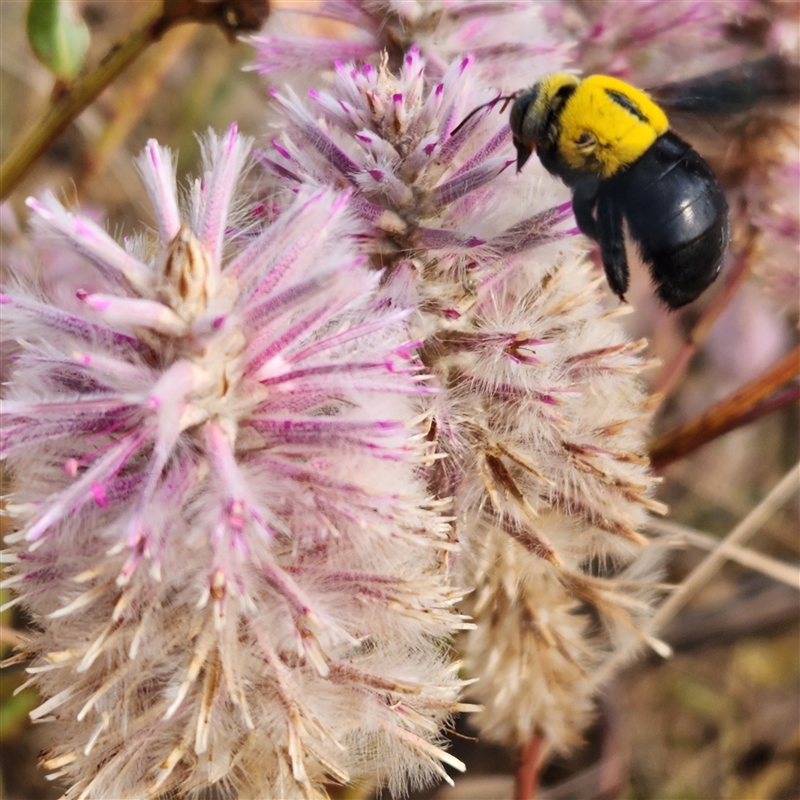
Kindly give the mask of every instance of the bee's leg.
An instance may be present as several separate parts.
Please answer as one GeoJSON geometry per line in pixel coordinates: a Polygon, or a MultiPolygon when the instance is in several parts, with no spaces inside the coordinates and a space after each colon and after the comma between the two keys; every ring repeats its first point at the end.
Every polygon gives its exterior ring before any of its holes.
{"type": "Polygon", "coordinates": [[[583,234],[598,242],[597,225],[594,216],[594,210],[597,203],[598,187],[596,180],[582,181],[575,185],[573,192],[573,210],[578,227],[583,234]]]}
{"type": "Polygon", "coordinates": [[[620,299],[625,300],[624,296],[629,284],[629,275],[625,247],[622,209],[609,195],[604,195],[598,198],[596,225],[603,266],[611,289],[620,299]]]}

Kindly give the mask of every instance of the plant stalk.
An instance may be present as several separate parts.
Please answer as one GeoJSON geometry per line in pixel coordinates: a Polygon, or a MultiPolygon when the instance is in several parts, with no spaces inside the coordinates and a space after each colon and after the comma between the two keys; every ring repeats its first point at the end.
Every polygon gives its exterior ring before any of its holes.
{"type": "Polygon", "coordinates": [[[0,200],[4,200],[25,176],[32,165],[81,112],[98,97],[107,86],[150,45],[161,38],[174,21],[167,22],[161,11],[151,14],[120,44],[114,47],[95,69],[80,78],[55,99],[50,107],[31,129],[22,136],[0,166],[0,200]]]}
{"type": "Polygon", "coordinates": [[[711,407],[697,417],[661,435],[651,442],[649,449],[652,467],[658,470],[739,426],[752,418],[751,413],[763,401],[800,373],[800,346],[797,346],[766,371],[734,393],[711,407]]]}

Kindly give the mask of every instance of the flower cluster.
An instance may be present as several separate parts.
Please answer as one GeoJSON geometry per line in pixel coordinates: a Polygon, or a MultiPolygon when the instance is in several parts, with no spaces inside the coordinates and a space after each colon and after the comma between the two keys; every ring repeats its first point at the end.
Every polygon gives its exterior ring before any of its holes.
{"type": "Polygon", "coordinates": [[[637,0],[627,3],[619,3],[612,0],[600,0],[587,4],[559,3],[547,5],[546,18],[556,36],[571,36],[576,46],[573,52],[574,63],[586,74],[597,73],[614,75],[644,87],[657,85],[668,80],[682,79],[740,62],[745,55],[744,37],[735,45],[726,34],[742,21],[743,17],[759,5],[751,0],[734,0],[724,3],[711,3],[700,0],[679,0],[666,4],[656,0],[637,0]],[[692,70],[681,74],[682,69],[692,70]]]}
{"type": "Polygon", "coordinates": [[[234,130],[205,143],[204,175],[190,186],[181,211],[170,153],[151,142],[139,163],[155,213],[158,234],[117,244],[87,217],[71,214],[52,198],[29,202],[37,231],[82,268],[38,281],[20,270],[3,295],[4,335],[15,342],[0,445],[14,477],[11,585],[41,626],[23,650],[45,699],[35,717],[56,717],[70,727],[46,764],[71,781],[68,798],[183,796],[213,786],[239,796],[316,798],[325,782],[368,778],[397,792],[459,763],[440,748],[439,732],[452,712],[468,710],[448,647],[457,631],[472,692],[485,706],[477,721],[487,738],[519,745],[539,735],[560,750],[578,741],[600,681],[646,637],[638,631],[650,612],[659,553],[639,532],[649,511],[660,512],[644,449],[651,410],[640,377],[645,341],[628,341],[595,273],[572,221],[568,190],[530,160],[523,176],[513,175],[514,152],[498,96],[568,65],[569,32],[547,30],[554,9],[528,2],[326,0],[316,14],[295,13],[293,22],[333,21],[345,38],[314,37],[274,16],[272,33],[255,38],[261,72],[291,71],[294,85],[275,89],[269,143],[256,156],[268,199],[256,205],[243,189],[251,144],[234,130]],[[309,79],[317,86],[302,100],[294,89],[309,79]]]}
{"type": "Polygon", "coordinates": [[[407,51],[417,47],[425,60],[429,78],[441,79],[451,62],[469,53],[476,57],[478,73],[492,85],[507,90],[517,90],[520,75],[530,84],[535,76],[554,71],[567,63],[572,44],[568,36],[560,36],[545,25],[546,9],[543,4],[505,0],[478,3],[473,0],[324,0],[312,16],[320,35],[312,35],[310,17],[299,8],[275,14],[267,32],[252,38],[256,51],[253,67],[273,80],[278,73],[288,73],[296,81],[297,72],[327,69],[336,61],[372,61],[385,51],[390,57],[392,66],[399,65],[407,51]],[[335,27],[335,37],[325,34],[335,27]]]}
{"type": "Polygon", "coordinates": [[[252,797],[316,797],[326,779],[344,782],[368,775],[397,788],[443,771],[439,761],[462,766],[437,746],[438,731],[457,706],[460,683],[448,658],[447,641],[462,625],[445,574],[449,527],[418,475],[429,449],[414,425],[420,399],[430,394],[406,330],[405,311],[381,307],[376,291],[381,277],[352,246],[363,227],[349,210],[347,193],[303,189],[269,227],[256,226],[239,189],[252,144],[234,129],[205,141],[204,176],[189,187],[186,214],[179,207],[171,154],[151,141],[139,163],[156,218],[158,235],[119,245],[88,218],[67,212],[54,198],[28,201],[38,230],[93,266],[93,276],[67,299],[49,283],[17,280],[2,297],[4,335],[18,342],[2,413],[2,454],[13,473],[10,509],[20,529],[8,539],[14,575],[6,581],[40,625],[23,650],[45,700],[33,717],[60,720],[65,730],[45,763],[71,781],[68,798],[133,798],[181,795],[215,785],[252,797]]]}
{"type": "Polygon", "coordinates": [[[331,91],[311,90],[308,104],[288,90],[272,92],[284,113],[271,146],[261,159],[286,193],[308,184],[353,190],[352,205],[368,227],[359,242],[385,274],[381,293],[388,308],[409,306],[417,310],[409,319],[411,339],[421,340],[420,357],[441,390],[427,409],[429,437],[447,457],[428,469],[429,486],[437,498],[454,497],[456,531],[462,550],[456,570],[461,585],[477,588],[468,608],[477,626],[464,642],[465,656],[485,711],[482,724],[486,734],[503,741],[524,742],[535,732],[546,733],[552,745],[564,747],[577,740],[596,688],[594,677],[613,644],[627,648],[634,618],[648,612],[641,582],[618,575],[647,541],[637,532],[648,511],[663,508],[650,499],[653,483],[642,448],[650,414],[637,374],[646,363],[638,355],[645,343],[627,341],[603,303],[602,280],[594,277],[567,219],[566,190],[533,167],[521,179],[507,170],[513,159],[508,127],[492,105],[455,129],[471,109],[492,97],[469,57],[454,61],[440,78],[430,79],[419,49],[411,47],[396,75],[385,61],[378,67],[337,64],[331,91]],[[591,622],[596,611],[606,626],[601,632],[591,622]]]}

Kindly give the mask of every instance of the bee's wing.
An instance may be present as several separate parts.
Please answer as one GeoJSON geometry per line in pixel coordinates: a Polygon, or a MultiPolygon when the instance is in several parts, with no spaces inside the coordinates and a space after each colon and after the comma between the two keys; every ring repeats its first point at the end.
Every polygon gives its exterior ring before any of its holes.
{"type": "Polygon", "coordinates": [[[789,102],[794,102],[800,98],[800,66],[779,55],[771,55],[763,58],[687,80],[666,84],[649,89],[648,93],[667,112],[705,116],[737,115],[745,113],[760,105],[789,102]]]}

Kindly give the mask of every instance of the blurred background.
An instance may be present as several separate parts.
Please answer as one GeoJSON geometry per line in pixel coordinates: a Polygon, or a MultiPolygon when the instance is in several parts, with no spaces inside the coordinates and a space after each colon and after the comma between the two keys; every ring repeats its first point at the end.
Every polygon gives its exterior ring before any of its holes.
{"type": "MultiPolygon", "coordinates": [[[[569,798],[794,800],[800,797],[800,593],[796,578],[800,561],[800,515],[796,477],[789,498],[755,529],[738,560],[727,559],[672,621],[662,636],[676,651],[672,660],[648,655],[611,684],[600,700],[597,723],[587,734],[585,747],[571,757],[554,761],[543,774],[541,798],[569,798]]],[[[782,358],[796,356],[800,277],[800,122],[796,101],[784,98],[730,118],[674,119],[675,126],[714,167],[729,195],[735,243],[725,271],[739,277],[727,288],[722,280],[701,301],[676,314],[668,314],[654,302],[644,270],[634,268],[630,301],[637,311],[624,319],[633,337],[647,336],[661,365],[647,373],[653,389],[663,393],[653,433],[664,435],[750,384],[782,358]]],[[[148,204],[131,160],[151,137],[179,152],[178,176],[195,171],[200,154],[195,135],[211,127],[221,131],[235,119],[243,133],[259,136],[269,107],[268,79],[242,69],[253,59],[249,45],[231,42],[214,26],[184,25],[170,31],[125,72],[52,145],[0,209],[3,266],[26,256],[24,198],[51,188],[63,201],[92,212],[118,238],[132,232],[148,204]]],[[[607,72],[648,88],[776,52],[797,64],[798,2],[662,3],[645,3],[651,24],[661,12],[664,24],[636,30],[635,3],[596,2],[548,3],[548,18],[560,37],[573,38],[576,69],[607,72]],[[702,6],[723,8],[704,32],[674,23],[679,11],[702,6]]],[[[739,403],[735,429],[684,455],[657,449],[656,466],[665,478],[658,498],[671,506],[667,524],[654,523],[654,531],[675,539],[668,579],[679,583],[789,474],[800,458],[796,365],[784,369],[790,378],[755,406],[739,403]]],[[[4,156],[46,108],[53,86],[53,76],[34,56],[25,34],[26,1],[0,2],[0,156],[4,156]]],[[[26,715],[38,702],[31,689],[13,694],[26,677],[21,664],[0,671],[0,794],[9,800],[44,800],[61,795],[35,763],[48,741],[47,725],[31,726],[26,715]]],[[[477,743],[465,721],[453,737],[453,750],[470,768],[453,789],[432,789],[418,798],[511,798],[515,753],[477,743]]],[[[74,2],[92,32],[87,64],[95,64],[153,7],[148,1],[74,2]]],[[[28,621],[17,608],[0,615],[0,648],[5,659],[28,621]]],[[[274,18],[292,3],[272,2],[274,18]]],[[[339,797],[366,796],[346,790],[339,797]]]]}

